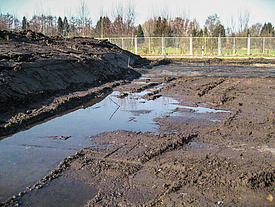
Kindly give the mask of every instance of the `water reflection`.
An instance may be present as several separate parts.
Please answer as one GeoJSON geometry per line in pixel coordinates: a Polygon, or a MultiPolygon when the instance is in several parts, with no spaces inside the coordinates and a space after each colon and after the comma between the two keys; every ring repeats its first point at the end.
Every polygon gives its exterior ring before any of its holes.
{"type": "Polygon", "coordinates": [[[27,130],[20,132],[0,141],[0,193],[0,202],[4,202],[9,197],[21,191],[24,191],[26,187],[30,186],[46,175],[60,163],[64,158],[75,153],[75,150],[90,146],[97,147],[106,147],[104,146],[96,146],[90,141],[88,137],[105,131],[111,131],[119,129],[125,130],[157,132],[157,127],[153,120],[155,117],[162,116],[176,108],[177,101],[171,98],[162,97],[154,101],[148,101],[141,98],[146,92],[130,94],[125,99],[120,99],[116,97],[120,92],[116,91],[97,103],[92,102],[87,105],[80,107],[76,110],[71,112],[39,124],[27,130]],[[59,136],[69,136],[67,140],[58,139],[59,136]]]}
{"type": "MultiPolygon", "coordinates": [[[[149,90],[138,93],[133,93],[122,99],[116,97],[121,92],[115,91],[102,100],[93,101],[87,105],[80,107],[76,110],[71,112],[39,124],[27,130],[15,134],[10,137],[0,141],[0,191],[1,193],[0,202],[6,201],[7,198],[21,191],[24,191],[26,187],[30,186],[46,175],[60,163],[64,158],[75,153],[75,151],[84,147],[107,147],[105,146],[98,146],[89,141],[89,136],[108,131],[112,131],[120,129],[125,130],[157,133],[158,127],[153,120],[157,117],[162,117],[172,112],[175,108],[189,108],[195,110],[211,110],[202,107],[196,108],[180,106],[178,101],[172,98],[163,96],[153,101],[148,101],[141,98],[144,94],[149,92],[149,90]],[[66,140],[57,138],[68,136],[66,140]]],[[[181,116],[187,115],[183,113],[181,116]]]]}
{"type": "MultiPolygon", "coordinates": [[[[219,110],[213,109],[199,106],[195,107],[186,106],[182,106],[183,108],[190,109],[195,111],[195,113],[230,113],[233,111],[219,110]]],[[[219,121],[218,119],[217,121],[219,121]]]]}
{"type": "Polygon", "coordinates": [[[83,183],[79,181],[68,178],[62,177],[54,180],[49,184],[38,191],[33,191],[30,193],[25,195],[20,201],[20,206],[27,206],[46,207],[44,206],[51,207],[62,206],[71,207],[84,206],[88,200],[90,200],[98,194],[98,190],[89,185],[83,183]]]}

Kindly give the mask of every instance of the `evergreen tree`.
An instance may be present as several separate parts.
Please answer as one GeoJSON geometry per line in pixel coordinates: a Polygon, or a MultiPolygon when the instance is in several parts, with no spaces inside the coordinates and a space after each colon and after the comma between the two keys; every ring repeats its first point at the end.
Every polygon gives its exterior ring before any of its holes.
{"type": "Polygon", "coordinates": [[[158,17],[158,18],[155,23],[155,31],[154,29],[153,33],[155,37],[160,37],[164,35],[164,36],[168,37],[172,37],[172,31],[171,27],[168,23],[167,19],[165,18],[158,17]]]}
{"type": "Polygon", "coordinates": [[[207,27],[204,27],[204,36],[207,37],[208,37],[208,31],[207,27]]]}
{"type": "Polygon", "coordinates": [[[104,17],[106,16],[102,17],[102,15],[99,20],[98,20],[94,30],[95,36],[99,37],[100,36],[104,37],[104,36],[106,37],[111,35],[111,31],[110,33],[111,27],[111,22],[109,18],[110,17],[104,17]]]}
{"type": "Polygon", "coordinates": [[[202,29],[198,32],[197,36],[199,37],[203,37],[203,29],[202,29]]]}
{"type": "Polygon", "coordinates": [[[195,27],[192,31],[192,37],[197,37],[197,29],[195,27]]]}
{"type": "Polygon", "coordinates": [[[63,31],[64,27],[63,22],[61,17],[59,16],[57,23],[58,31],[58,35],[63,35],[63,31]]]}
{"type": "Polygon", "coordinates": [[[273,23],[268,22],[266,25],[266,22],[262,28],[261,32],[261,36],[263,37],[273,37],[274,35],[274,28],[272,24],[273,23]]]}
{"type": "Polygon", "coordinates": [[[135,33],[136,36],[139,37],[144,37],[144,33],[140,24],[139,23],[138,28],[135,33]]]}
{"type": "Polygon", "coordinates": [[[144,33],[140,24],[138,25],[138,29],[136,30],[134,34],[138,37],[139,37],[139,43],[143,43],[144,41],[144,33]]]}
{"type": "Polygon", "coordinates": [[[24,15],[22,22],[22,30],[26,30],[27,28],[27,20],[25,16],[24,15]]]}
{"type": "Polygon", "coordinates": [[[198,31],[195,27],[192,31],[192,37],[203,37],[203,30],[202,29],[198,31]]]}
{"type": "Polygon", "coordinates": [[[220,24],[214,29],[213,33],[213,37],[217,37],[222,36],[220,37],[225,37],[225,29],[223,25],[221,24],[220,24]]]}
{"type": "Polygon", "coordinates": [[[66,37],[69,33],[69,24],[67,18],[68,17],[65,17],[63,23],[64,34],[66,37]]]}

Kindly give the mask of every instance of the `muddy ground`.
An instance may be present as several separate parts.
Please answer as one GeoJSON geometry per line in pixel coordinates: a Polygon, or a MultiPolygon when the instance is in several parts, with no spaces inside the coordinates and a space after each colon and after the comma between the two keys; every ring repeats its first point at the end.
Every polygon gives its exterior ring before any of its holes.
{"type": "Polygon", "coordinates": [[[110,43],[106,40],[98,40],[91,38],[82,38],[80,37],[65,39],[61,37],[49,37],[42,34],[29,31],[14,32],[0,31],[0,136],[10,134],[22,129],[27,125],[39,121],[68,109],[74,108],[82,102],[105,93],[117,84],[123,84],[123,82],[114,84],[109,82],[124,80],[131,80],[141,75],[132,69],[132,67],[151,63],[148,60],[124,50],[110,43]],[[87,88],[94,88],[92,92],[87,92],[87,88]],[[62,100],[56,98],[63,96],[62,100]],[[99,86],[101,89],[94,89],[99,86]],[[85,94],[80,94],[83,90],[85,94]],[[54,102],[54,106],[50,104],[54,102]]]}
{"type": "MultiPolygon", "coordinates": [[[[228,111],[223,113],[206,113],[200,116],[192,109],[178,107],[167,116],[157,118],[156,121],[159,126],[159,134],[123,131],[106,132],[89,138],[96,144],[109,146],[104,149],[85,148],[66,159],[48,175],[27,191],[21,193],[8,201],[9,205],[17,203],[22,204],[21,198],[49,184],[51,180],[62,176],[78,180],[93,186],[98,189],[97,195],[87,202],[86,206],[274,206],[275,188],[275,129],[275,90],[274,69],[270,66],[265,77],[260,77],[262,73],[260,68],[250,66],[253,70],[252,74],[259,70],[259,78],[243,78],[250,73],[242,66],[236,67],[242,71],[239,78],[221,77],[215,72],[214,68],[226,69],[230,70],[230,66],[213,66],[212,73],[208,73],[209,76],[200,76],[168,77],[160,78],[152,84],[149,77],[146,85],[125,85],[115,88],[125,94],[146,89],[152,86],[166,82],[166,86],[150,93],[147,98],[155,96],[152,100],[161,96],[173,97],[180,101],[180,105],[189,106],[199,106],[228,111]]],[[[167,66],[160,66],[154,70],[162,71],[167,69],[167,66]]],[[[193,66],[194,71],[202,66],[193,66]]],[[[174,69],[178,70],[180,66],[174,65],[174,69]]],[[[172,70],[171,64],[168,68],[172,70]]]]}
{"type": "MultiPolygon", "coordinates": [[[[62,177],[78,180],[95,187],[98,191],[96,196],[92,196],[85,206],[275,206],[275,129],[275,69],[273,61],[261,60],[247,60],[245,64],[238,62],[223,62],[216,59],[203,61],[175,61],[170,65],[154,67],[152,69],[140,68],[135,70],[134,74],[151,73],[144,85],[133,85],[128,81],[120,80],[113,82],[96,85],[96,87],[77,90],[63,92],[70,89],[64,89],[60,95],[54,93],[45,99],[24,104],[20,107],[15,107],[2,114],[10,114],[10,120],[15,119],[10,130],[26,126],[28,117],[32,117],[32,123],[37,122],[36,117],[44,117],[35,111],[47,109],[49,113],[57,113],[60,106],[60,112],[80,104],[93,97],[100,96],[108,91],[115,90],[123,91],[121,98],[129,93],[145,90],[153,86],[160,86],[160,88],[143,97],[153,101],[161,96],[173,97],[178,100],[180,104],[178,108],[165,116],[156,118],[156,122],[159,127],[159,133],[123,131],[106,132],[90,137],[91,141],[107,148],[85,148],[61,162],[59,166],[34,185],[7,200],[2,206],[10,206],[25,205],[24,200],[34,192],[39,192],[53,180],[62,177]],[[199,114],[193,109],[180,107],[180,105],[196,107],[198,106],[227,111],[220,113],[209,113],[199,114]]],[[[13,70],[8,72],[6,68],[1,71],[3,75],[18,72],[13,70]]],[[[2,127],[7,123],[7,118],[3,118],[2,127]]],[[[134,113],[150,113],[150,111],[137,111],[134,113]]],[[[129,69],[127,64],[125,69],[129,69]]]]}
{"type": "Polygon", "coordinates": [[[214,122],[208,119],[197,116],[193,110],[183,109],[174,110],[170,115],[158,118],[157,121],[160,126],[160,134],[143,133],[123,131],[107,132],[91,137],[92,141],[99,144],[112,144],[105,150],[84,149],[74,156],[64,161],[68,170],[61,173],[65,176],[77,179],[98,187],[99,191],[96,197],[88,202],[87,206],[186,206],[274,206],[275,186],[275,164],[274,160],[275,152],[274,128],[275,120],[275,105],[274,100],[275,90],[275,83],[273,78],[258,79],[198,77],[183,77],[171,81],[169,85],[161,90],[160,95],[171,96],[179,100],[182,105],[196,106],[201,105],[216,109],[229,110],[233,112],[223,115],[221,122],[214,122]],[[181,117],[178,113],[186,113],[186,119],[181,117]]]}

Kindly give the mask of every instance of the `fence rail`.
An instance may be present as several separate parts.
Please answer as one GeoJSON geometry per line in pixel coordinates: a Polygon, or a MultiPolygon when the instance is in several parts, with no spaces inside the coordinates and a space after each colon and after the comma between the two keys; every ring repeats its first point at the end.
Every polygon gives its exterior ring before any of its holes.
{"type": "Polygon", "coordinates": [[[127,50],[139,55],[146,56],[275,56],[275,37],[142,37],[119,37],[115,38],[103,38],[108,40],[112,43],[117,45],[123,49],[127,50]]]}

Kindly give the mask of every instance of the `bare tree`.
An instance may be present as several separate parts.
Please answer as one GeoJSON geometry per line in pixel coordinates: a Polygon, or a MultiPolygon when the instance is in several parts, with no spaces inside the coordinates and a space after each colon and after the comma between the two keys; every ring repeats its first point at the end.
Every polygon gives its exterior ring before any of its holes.
{"type": "Polygon", "coordinates": [[[6,17],[6,21],[8,30],[12,30],[12,26],[13,26],[14,19],[13,15],[7,14],[6,17]]]}
{"type": "Polygon", "coordinates": [[[135,6],[136,5],[134,5],[130,3],[129,2],[127,9],[126,16],[126,20],[127,34],[128,36],[132,36],[134,31],[134,25],[136,17],[135,6]]]}
{"type": "Polygon", "coordinates": [[[246,36],[247,34],[249,21],[250,19],[250,11],[248,10],[246,10],[243,15],[242,11],[240,11],[239,16],[239,28],[238,35],[242,36],[246,36]]]}
{"type": "Polygon", "coordinates": [[[54,22],[56,18],[57,17],[54,17],[50,15],[49,14],[46,18],[46,34],[49,35],[54,35],[56,32],[55,24],[54,22]]]}
{"type": "Polygon", "coordinates": [[[115,36],[124,36],[125,34],[126,27],[123,21],[123,17],[120,15],[118,15],[112,24],[112,34],[115,36]]]}
{"type": "Polygon", "coordinates": [[[115,8],[112,12],[112,13],[114,20],[111,27],[113,37],[114,36],[124,36],[125,32],[124,18],[124,14],[123,5],[121,3],[117,3],[113,8],[115,8]]]}
{"type": "Polygon", "coordinates": [[[252,37],[259,37],[261,33],[261,30],[263,26],[263,24],[258,22],[259,23],[254,24],[249,28],[250,34],[252,37]]]}
{"type": "Polygon", "coordinates": [[[40,22],[41,27],[40,25],[40,31],[41,33],[45,33],[45,28],[46,30],[45,25],[46,20],[45,22],[46,16],[42,14],[42,16],[41,14],[38,18],[40,22]]]}
{"type": "Polygon", "coordinates": [[[78,21],[79,26],[78,24],[79,31],[82,35],[83,36],[84,36],[90,32],[90,28],[86,28],[85,26],[87,25],[91,25],[91,20],[92,19],[88,18],[89,12],[87,9],[87,7],[86,3],[82,0],[81,3],[79,11],[79,17],[80,17],[78,21]]]}
{"type": "Polygon", "coordinates": [[[210,36],[212,36],[215,29],[217,27],[221,24],[219,16],[216,14],[212,15],[208,16],[208,17],[205,22],[205,26],[207,29],[210,36]]]}
{"type": "Polygon", "coordinates": [[[123,20],[124,18],[124,12],[123,5],[121,3],[117,3],[115,6],[113,3],[112,17],[113,15],[114,22],[115,20],[118,16],[122,17],[123,20]]]}
{"type": "MultiPolygon", "coordinates": [[[[135,5],[131,3],[129,3],[126,7],[121,4],[122,3],[118,3],[112,7],[115,8],[112,13],[113,18],[114,20],[112,24],[112,27],[113,35],[120,36],[132,36],[135,30],[134,23],[135,25],[136,16],[135,5]]],[[[103,26],[102,24],[102,28],[106,28],[103,26]]]]}
{"type": "Polygon", "coordinates": [[[235,36],[236,32],[236,24],[234,20],[233,16],[231,16],[231,29],[230,30],[231,36],[235,36]]]}
{"type": "Polygon", "coordinates": [[[70,28],[70,36],[76,36],[77,34],[77,21],[76,17],[72,16],[71,17],[69,20],[70,28]]]}
{"type": "Polygon", "coordinates": [[[37,15],[36,16],[35,14],[29,22],[29,27],[32,31],[39,32],[40,30],[40,23],[37,15]]]}
{"type": "Polygon", "coordinates": [[[1,14],[0,17],[0,30],[6,30],[7,28],[6,29],[5,15],[1,14]]]}
{"type": "Polygon", "coordinates": [[[153,32],[155,29],[155,23],[153,19],[152,18],[148,20],[143,24],[142,28],[144,33],[144,36],[150,37],[153,36],[153,32]]]}
{"type": "Polygon", "coordinates": [[[182,36],[186,36],[186,34],[185,21],[187,20],[180,17],[176,17],[175,19],[171,21],[172,28],[173,32],[173,36],[178,36],[178,37],[182,36]]]}
{"type": "Polygon", "coordinates": [[[102,39],[104,36],[104,23],[103,12],[103,8],[101,4],[100,11],[100,35],[102,39]]]}
{"type": "Polygon", "coordinates": [[[19,31],[20,29],[20,20],[19,22],[18,18],[14,17],[13,21],[14,29],[15,31],[19,31]]]}

